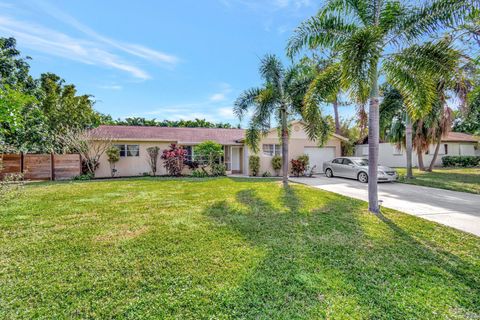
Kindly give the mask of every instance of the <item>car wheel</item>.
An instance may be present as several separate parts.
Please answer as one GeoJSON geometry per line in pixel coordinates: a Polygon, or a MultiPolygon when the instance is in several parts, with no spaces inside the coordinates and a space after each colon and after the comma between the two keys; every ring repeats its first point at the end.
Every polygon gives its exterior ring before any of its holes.
{"type": "Polygon", "coordinates": [[[333,177],[333,173],[331,169],[326,169],[325,173],[326,177],[330,178],[333,177]]]}
{"type": "Polygon", "coordinates": [[[360,172],[358,175],[358,181],[362,182],[363,183],[367,183],[368,181],[368,177],[367,173],[363,172],[360,172]]]}

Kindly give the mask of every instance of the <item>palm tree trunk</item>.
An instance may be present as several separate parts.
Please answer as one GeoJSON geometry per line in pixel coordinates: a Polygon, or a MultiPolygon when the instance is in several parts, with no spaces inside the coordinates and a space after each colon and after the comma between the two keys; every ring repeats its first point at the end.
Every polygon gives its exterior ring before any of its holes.
{"type": "Polygon", "coordinates": [[[378,167],[379,139],[379,98],[378,75],[377,76],[378,67],[376,63],[375,63],[373,72],[374,76],[372,80],[372,87],[369,102],[369,120],[368,133],[369,153],[368,157],[369,161],[368,176],[368,189],[369,211],[375,214],[380,213],[378,202],[378,187],[377,183],[378,167]]]}
{"type": "Polygon", "coordinates": [[[432,172],[433,170],[433,168],[435,163],[438,156],[439,151],[441,143],[441,139],[439,137],[439,140],[436,146],[433,157],[430,164],[428,169],[425,171],[432,172]]]}
{"type": "Polygon", "coordinates": [[[425,171],[425,169],[423,159],[423,155],[422,151],[417,151],[418,159],[418,167],[420,171],[425,171]]]}
{"type": "Polygon", "coordinates": [[[406,157],[407,171],[406,178],[408,179],[412,179],[413,177],[412,162],[413,140],[413,134],[412,123],[409,115],[407,113],[406,118],[406,157]]]}
{"type": "Polygon", "coordinates": [[[336,134],[340,134],[340,123],[338,109],[338,101],[336,96],[333,102],[334,115],[335,121],[335,132],[336,134]]]}
{"type": "Polygon", "coordinates": [[[288,163],[289,165],[288,158],[288,130],[287,115],[286,108],[282,108],[281,113],[281,128],[282,134],[281,132],[282,146],[282,166],[283,176],[282,180],[284,187],[288,187],[288,163]]]}

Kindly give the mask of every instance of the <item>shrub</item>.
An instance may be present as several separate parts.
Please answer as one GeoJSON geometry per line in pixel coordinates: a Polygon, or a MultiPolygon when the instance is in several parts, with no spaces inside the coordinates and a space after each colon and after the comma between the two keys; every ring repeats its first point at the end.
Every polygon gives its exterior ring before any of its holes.
{"type": "Polygon", "coordinates": [[[184,164],[185,158],[187,151],[180,147],[175,144],[171,144],[169,148],[164,150],[161,157],[164,161],[164,166],[170,176],[180,176],[185,165],[184,164]]]}
{"type": "Polygon", "coordinates": [[[203,178],[208,176],[208,173],[202,170],[196,169],[195,169],[191,172],[191,176],[197,178],[203,178]]]}
{"type": "Polygon", "coordinates": [[[117,171],[114,164],[120,160],[120,151],[117,147],[113,146],[110,147],[110,148],[106,150],[106,155],[111,168],[111,176],[114,177],[117,171]]]}
{"type": "Polygon", "coordinates": [[[83,181],[90,180],[94,177],[91,173],[84,173],[86,174],[82,174],[74,177],[73,180],[83,181]]]}
{"type": "Polygon", "coordinates": [[[263,177],[271,177],[271,176],[270,172],[267,171],[263,173],[262,176],[263,177]]]}
{"type": "Polygon", "coordinates": [[[194,147],[195,160],[197,160],[203,171],[207,172],[206,167],[210,167],[210,175],[217,175],[213,171],[216,164],[220,164],[222,157],[224,153],[223,146],[213,141],[207,140],[194,147]]]}
{"type": "Polygon", "coordinates": [[[300,156],[296,159],[302,162],[305,168],[307,168],[309,165],[309,156],[305,154],[300,156]]]}
{"type": "Polygon", "coordinates": [[[294,176],[298,177],[304,175],[306,171],[309,166],[309,159],[308,155],[305,155],[305,154],[300,156],[296,159],[292,159],[291,162],[292,167],[291,171],[294,176]]]}
{"type": "Polygon", "coordinates": [[[252,176],[257,176],[259,172],[260,166],[260,157],[256,155],[253,155],[249,156],[249,165],[250,171],[252,176]]]}
{"type": "Polygon", "coordinates": [[[226,174],[226,167],[224,164],[214,163],[211,167],[211,175],[216,176],[225,176],[226,174]]]}
{"type": "Polygon", "coordinates": [[[480,164],[480,156],[444,156],[442,159],[442,163],[444,167],[472,167],[479,166],[480,164]]]}
{"type": "Polygon", "coordinates": [[[149,163],[151,170],[153,176],[155,176],[157,171],[157,165],[159,153],[160,148],[157,146],[153,146],[155,147],[150,147],[146,149],[149,156],[149,163]]]}
{"type": "Polygon", "coordinates": [[[271,162],[273,169],[274,169],[277,176],[279,175],[279,171],[281,170],[282,166],[282,157],[277,155],[273,156],[271,162]]]}

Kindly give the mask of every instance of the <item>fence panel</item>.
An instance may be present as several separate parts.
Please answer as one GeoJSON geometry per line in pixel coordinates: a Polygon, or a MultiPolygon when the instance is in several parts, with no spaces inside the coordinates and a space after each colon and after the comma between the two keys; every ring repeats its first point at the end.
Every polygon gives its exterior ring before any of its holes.
{"type": "Polygon", "coordinates": [[[52,179],[52,169],[51,154],[24,154],[24,166],[23,170],[25,175],[24,176],[26,180],[48,180],[52,179]]]}
{"type": "Polygon", "coordinates": [[[72,178],[81,174],[81,169],[80,154],[64,154],[62,155],[54,155],[54,179],[59,180],[72,179],[72,178]]]}
{"type": "Polygon", "coordinates": [[[1,160],[2,158],[2,163],[0,169],[0,178],[4,178],[2,177],[6,174],[19,173],[21,172],[21,155],[19,154],[2,154],[4,155],[0,155],[1,160]]]}

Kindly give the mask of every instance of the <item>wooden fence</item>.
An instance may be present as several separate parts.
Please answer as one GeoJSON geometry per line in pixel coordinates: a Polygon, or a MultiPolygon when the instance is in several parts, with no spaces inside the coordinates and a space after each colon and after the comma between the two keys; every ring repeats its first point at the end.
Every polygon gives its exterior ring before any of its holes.
{"type": "Polygon", "coordinates": [[[0,177],[2,177],[6,174],[19,173],[23,173],[26,180],[61,180],[70,179],[81,174],[81,158],[79,154],[63,154],[59,155],[55,154],[4,154],[0,156],[2,160],[2,167],[0,167],[0,177]]]}

